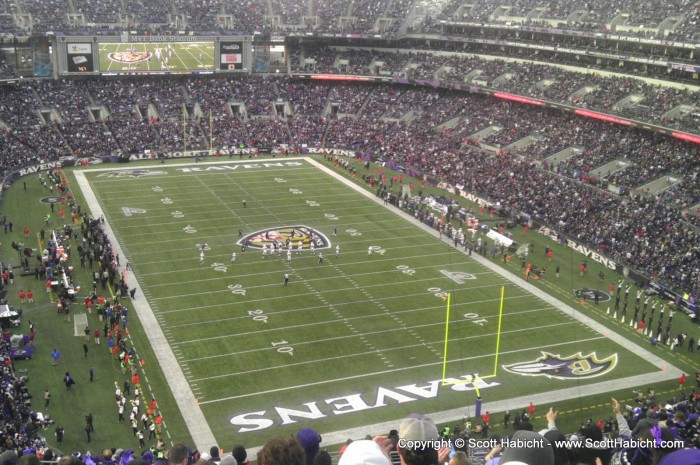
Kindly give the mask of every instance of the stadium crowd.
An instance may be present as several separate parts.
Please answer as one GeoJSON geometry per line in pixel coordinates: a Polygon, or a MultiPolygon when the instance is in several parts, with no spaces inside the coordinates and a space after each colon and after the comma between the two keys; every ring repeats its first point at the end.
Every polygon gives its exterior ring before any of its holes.
{"type": "MultiPolygon", "coordinates": [[[[346,147],[420,172],[524,213],[675,288],[697,294],[700,289],[699,212],[687,211],[700,202],[700,164],[697,147],[640,131],[474,96],[414,87],[314,83],[283,78],[245,77],[233,79],[186,78],[38,81],[0,90],[0,166],[4,175],[42,161],[138,152],[209,148],[209,134],[214,148],[275,145],[346,147]],[[643,185],[665,176],[679,176],[682,182],[649,196],[643,185]],[[596,170],[617,159],[633,162],[627,169],[603,173],[596,170]],[[272,102],[280,98],[290,104],[292,115],[278,115],[272,102]],[[628,195],[622,198],[603,190],[611,183],[628,195]],[[575,146],[578,152],[566,159],[551,156],[575,146]],[[235,113],[234,101],[243,104],[247,115],[235,113]],[[328,109],[337,104],[337,115],[328,109]]],[[[446,1],[438,14],[413,24],[415,1],[397,0],[389,2],[322,0],[300,4],[286,0],[222,2],[217,0],[139,1],[0,0],[0,32],[88,31],[134,29],[149,23],[151,32],[187,30],[246,33],[293,29],[393,36],[410,23],[412,32],[441,33],[443,20],[499,23],[544,8],[524,24],[552,28],[545,19],[557,19],[556,29],[609,33],[608,23],[622,13],[630,13],[624,23],[641,29],[618,32],[628,35],[697,41],[700,8],[687,0],[656,2],[593,0],[577,13],[572,2],[524,0],[507,5],[489,0],[465,7],[463,1],[446,1]],[[688,12],[672,26],[659,26],[673,12],[688,12]],[[13,15],[31,14],[31,26],[17,24],[13,15]],[[84,15],[82,19],[69,17],[65,12],[84,15]]],[[[700,435],[698,393],[694,391],[658,402],[652,392],[624,411],[614,401],[611,419],[585,424],[575,435],[593,440],[615,437],[683,441],[671,447],[570,448],[562,449],[553,442],[566,437],[556,429],[556,413],[548,412],[546,428],[535,434],[533,420],[524,410],[511,425],[508,412],[503,427],[516,438],[550,442],[541,450],[523,450],[516,447],[458,451],[451,459],[438,449],[420,450],[400,446],[401,441],[467,438],[467,434],[487,434],[492,419],[482,416],[472,432],[460,425],[440,431],[430,419],[416,415],[401,422],[385,438],[349,440],[339,465],[383,464],[469,463],[466,453],[476,453],[490,465],[520,462],[535,465],[590,463],[599,455],[605,463],[692,465],[700,463],[696,449],[700,435]]],[[[698,92],[655,86],[637,79],[575,73],[557,67],[457,55],[439,56],[424,52],[402,54],[371,50],[335,50],[321,45],[290,51],[292,71],[395,76],[474,85],[565,103],[696,133],[700,131],[691,111],[668,117],[668,112],[681,105],[700,108],[698,92]]],[[[0,465],[36,465],[58,459],[41,437],[42,418],[29,408],[25,381],[9,357],[10,344],[3,341],[0,353],[2,376],[0,380],[0,465]]],[[[238,445],[221,457],[217,445],[202,453],[177,445],[168,452],[160,441],[139,450],[106,449],[100,454],[75,454],[62,457],[61,465],[166,465],[232,465],[248,463],[245,447],[238,445]]],[[[261,465],[330,464],[330,456],[320,450],[321,435],[305,428],[294,438],[272,437],[256,456],[261,465]]],[[[82,234],[89,246],[78,252],[83,260],[95,261],[124,296],[129,290],[118,281],[117,262],[98,220],[86,217],[82,234]]],[[[115,347],[115,356],[134,374],[134,353],[116,333],[128,314],[118,302],[96,304],[108,322],[101,337],[115,347]]],[[[15,77],[4,56],[0,55],[0,78],[15,77]]],[[[138,433],[156,430],[154,411],[142,427],[136,422],[138,433]]],[[[116,385],[117,408],[123,408],[130,393],[116,385]]],[[[137,405],[127,423],[132,427],[140,411],[137,405]]],[[[96,276],[91,301],[99,302],[96,276]]]]}
{"type": "Polygon", "coordinates": [[[536,109],[481,96],[434,89],[370,84],[336,84],[308,82],[285,77],[258,79],[247,75],[244,79],[159,78],[158,85],[126,79],[109,80],[103,89],[96,80],[79,85],[86,94],[78,99],[103,105],[106,113],[102,120],[90,122],[85,108],[80,120],[71,120],[78,112],[73,108],[64,112],[55,107],[51,114],[54,124],[40,124],[35,112],[17,104],[18,100],[40,108],[62,101],[77,84],[71,83],[63,90],[59,84],[29,84],[0,91],[0,120],[8,125],[0,141],[7,147],[2,162],[6,173],[38,159],[54,160],[62,156],[89,157],[149,150],[158,151],[183,150],[183,135],[187,134],[187,149],[208,148],[211,134],[215,149],[244,146],[306,145],[349,148],[411,168],[527,214],[656,279],[684,291],[697,292],[700,272],[697,268],[697,212],[688,210],[700,202],[696,180],[700,171],[696,147],[674,139],[576,117],[553,110],[536,109]],[[164,107],[162,91],[153,89],[164,85],[171,82],[180,104],[164,107]],[[188,114],[186,128],[181,123],[183,105],[195,108],[197,104],[212,110],[211,120],[203,112],[188,114]],[[646,192],[645,184],[666,177],[677,180],[658,192],[646,192]],[[273,104],[279,98],[292,109],[292,116],[279,115],[273,104]],[[249,104],[255,113],[249,119],[233,112],[233,102],[240,102],[250,116],[249,104]],[[618,160],[629,162],[627,169],[607,171],[600,169],[618,160]],[[619,197],[604,190],[611,183],[627,196],[619,197]],[[588,216],[579,215],[579,207],[569,199],[581,199],[588,216]],[[571,157],[553,156],[573,146],[577,149],[571,157]],[[33,124],[21,125],[18,115],[26,115],[33,124]],[[139,98],[147,98],[147,110],[140,110],[139,98]],[[213,92],[200,104],[198,96],[207,95],[210,88],[213,92]],[[124,97],[134,103],[130,106],[123,103],[124,97]]]}
{"type": "Polygon", "coordinates": [[[498,59],[489,60],[468,54],[436,55],[428,52],[417,51],[401,54],[378,50],[335,51],[330,47],[304,47],[291,59],[291,71],[296,72],[308,72],[307,60],[315,60],[318,66],[315,71],[331,74],[353,74],[366,75],[385,74],[421,80],[437,80],[445,84],[461,84],[482,85],[488,88],[609,113],[632,119],[696,133],[700,131],[697,120],[692,111],[682,111],[669,115],[669,111],[682,105],[691,108],[700,108],[700,93],[690,88],[677,88],[647,83],[639,78],[610,76],[597,73],[581,73],[553,66],[531,62],[515,62],[498,59]],[[348,61],[348,65],[337,65],[341,58],[348,61]],[[382,67],[376,63],[386,63],[382,67]]]}
{"type": "Polygon", "coordinates": [[[580,7],[561,0],[550,2],[534,0],[516,2],[505,6],[497,1],[490,0],[464,6],[460,0],[439,2],[429,8],[408,0],[397,0],[379,3],[366,0],[349,3],[336,0],[325,0],[303,5],[289,0],[226,2],[210,0],[180,0],[174,3],[159,0],[146,2],[130,0],[116,4],[100,0],[73,2],[62,0],[14,2],[3,0],[3,10],[10,13],[0,18],[3,31],[11,33],[58,31],[98,32],[141,28],[153,32],[193,31],[248,34],[275,31],[298,30],[322,33],[380,34],[386,37],[396,37],[400,32],[441,33],[444,22],[459,21],[496,24],[516,21],[526,26],[582,32],[607,33],[619,25],[615,34],[661,39],[697,41],[698,7],[689,0],[667,0],[663,2],[648,2],[593,0],[580,7]],[[15,21],[14,16],[31,15],[31,21],[15,21]],[[682,16],[675,12],[688,12],[682,16]]]}
{"type": "MultiPolygon", "coordinates": [[[[622,406],[616,399],[612,399],[611,416],[582,423],[577,431],[565,433],[557,428],[557,411],[552,407],[538,420],[534,415],[536,408],[531,402],[526,408],[504,411],[502,417],[486,412],[461,424],[444,426],[440,429],[430,417],[415,413],[397,422],[396,428],[384,433],[369,430],[364,438],[350,438],[332,455],[322,445],[324,436],[312,428],[301,428],[294,436],[272,436],[258,451],[255,457],[249,456],[245,446],[238,443],[225,454],[217,444],[202,452],[179,443],[167,450],[160,440],[147,448],[142,440],[139,448],[106,448],[100,453],[78,452],[62,455],[59,448],[51,448],[31,429],[32,421],[27,421],[19,432],[13,429],[18,422],[7,421],[1,432],[5,439],[0,446],[2,465],[34,465],[57,462],[61,465],[246,465],[255,459],[259,465],[368,465],[466,465],[479,464],[494,465],[512,463],[520,465],[607,465],[612,464],[647,465],[697,465],[700,461],[700,431],[698,401],[700,394],[696,389],[659,399],[652,387],[645,392],[637,391],[636,399],[629,405],[622,406]]],[[[23,380],[13,377],[11,364],[4,368],[3,402],[7,409],[21,395],[23,380]]],[[[117,385],[117,398],[124,395],[117,385]]]]}
{"type": "MultiPolygon", "coordinates": [[[[338,452],[338,465],[368,464],[379,465],[498,464],[555,465],[627,463],[631,465],[695,465],[700,462],[700,390],[686,387],[683,373],[679,390],[659,396],[652,389],[637,392],[634,401],[624,409],[613,399],[611,416],[582,423],[578,431],[564,433],[556,427],[557,412],[551,407],[540,421],[534,416],[535,406],[513,406],[514,416],[507,410],[501,420],[488,412],[463,424],[439,428],[430,418],[416,414],[397,422],[396,427],[383,436],[371,430],[365,438],[350,438],[338,452]],[[470,440],[483,440],[478,445],[470,440]]],[[[119,423],[124,422],[139,440],[139,447],[108,447],[99,452],[79,451],[64,454],[61,449],[65,429],[59,424],[55,430],[55,440],[46,440],[46,431],[54,429],[50,419],[35,410],[26,386],[27,379],[10,357],[10,342],[3,339],[0,349],[0,464],[5,465],[33,465],[56,463],[63,465],[227,465],[250,464],[245,445],[236,444],[227,455],[215,444],[207,451],[198,451],[179,444],[168,449],[158,438],[160,424],[157,403],[140,405],[141,398],[138,357],[123,336],[129,320],[124,298],[130,291],[120,278],[121,263],[103,229],[103,221],[83,213],[79,205],[69,201],[70,211],[82,219],[79,230],[66,225],[50,237],[61,237],[60,242],[49,239],[47,245],[49,251],[43,259],[55,267],[63,265],[61,248],[80,258],[81,266],[96,270],[92,290],[82,302],[72,300],[67,288],[58,283],[61,313],[67,314],[73,305],[86,305],[89,315],[97,315],[105,328],[85,332],[85,342],[103,340],[121,366],[126,379],[122,385],[115,381],[113,396],[117,404],[119,423]],[[110,281],[118,290],[113,302],[102,299],[100,291],[110,281]]],[[[265,443],[255,456],[259,465],[298,465],[335,463],[330,453],[321,450],[322,434],[310,428],[302,428],[292,437],[273,436],[265,443]]],[[[68,187],[58,170],[50,170],[42,182],[45,187],[68,193],[68,187]]],[[[84,430],[90,443],[92,414],[85,416],[84,430]]],[[[48,407],[51,400],[47,390],[44,396],[44,408],[48,407]]],[[[72,378],[66,373],[66,388],[71,390],[72,378]]],[[[80,430],[80,424],[69,424],[69,430],[80,430]]],[[[696,382],[700,388],[700,371],[696,382]]]]}
{"type": "Polygon", "coordinates": [[[667,38],[673,40],[697,40],[697,6],[686,0],[675,0],[666,4],[656,3],[641,3],[632,1],[612,2],[605,0],[596,0],[580,5],[560,0],[545,2],[535,0],[516,2],[504,10],[498,1],[488,0],[469,7],[462,7],[463,3],[458,0],[450,0],[437,16],[429,17],[415,30],[425,33],[436,33],[441,31],[441,21],[460,21],[476,23],[499,23],[512,22],[514,18],[527,18],[522,24],[550,29],[554,28],[563,30],[589,32],[610,32],[609,25],[620,14],[627,14],[622,25],[633,27],[628,30],[615,31],[616,33],[649,38],[667,38]],[[691,12],[689,16],[670,23],[678,26],[659,27],[665,20],[673,16],[669,11],[686,11],[691,12]]]}

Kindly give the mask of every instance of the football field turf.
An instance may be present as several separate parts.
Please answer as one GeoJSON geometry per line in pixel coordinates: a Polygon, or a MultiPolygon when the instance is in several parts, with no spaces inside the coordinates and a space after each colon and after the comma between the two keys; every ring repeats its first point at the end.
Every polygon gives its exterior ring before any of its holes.
{"type": "Polygon", "coordinates": [[[218,444],[229,444],[236,435],[249,446],[259,445],[272,435],[292,433],[305,426],[330,433],[394,420],[412,413],[450,412],[455,419],[465,416],[478,391],[485,403],[558,392],[573,398],[591,393],[594,385],[638,386],[642,374],[661,374],[664,362],[635,347],[566,306],[530,290],[530,285],[496,270],[483,257],[470,257],[393,207],[385,205],[314,163],[302,158],[114,168],[85,169],[75,175],[93,213],[105,217],[134,273],[129,279],[145,297],[132,302],[153,345],[163,345],[156,352],[182,410],[200,412],[218,444]],[[263,255],[260,243],[285,243],[288,237],[292,244],[290,261],[285,246],[281,253],[263,255]],[[450,325],[445,324],[449,293],[450,325]],[[313,240],[316,254],[308,248],[313,240]]]}

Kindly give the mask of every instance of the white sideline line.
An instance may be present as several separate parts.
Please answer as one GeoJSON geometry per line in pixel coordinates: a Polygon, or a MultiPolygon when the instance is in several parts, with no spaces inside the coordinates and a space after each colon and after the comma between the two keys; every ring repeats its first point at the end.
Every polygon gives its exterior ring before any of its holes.
{"type": "MultiPolygon", "coordinates": [[[[130,306],[134,308],[146,334],[166,380],[195,444],[199,450],[205,450],[217,442],[212,431],[187,382],[186,377],[166,337],[157,321],[153,311],[145,297],[132,301],[130,306]]],[[[74,174],[91,213],[96,219],[105,215],[90,185],[85,176],[84,170],[76,170],[74,174]]],[[[104,230],[113,245],[115,252],[125,256],[120,244],[117,240],[107,219],[105,218],[104,230]]],[[[127,277],[127,284],[131,287],[137,286],[141,287],[133,273],[129,273],[127,277]]]]}
{"type": "MultiPolygon", "coordinates": [[[[563,313],[574,317],[601,334],[608,333],[611,339],[628,350],[651,362],[662,370],[655,373],[638,375],[586,385],[586,395],[595,395],[622,389],[631,388],[675,378],[678,368],[669,364],[650,352],[582,314],[573,308],[555,299],[529,283],[496,265],[489,260],[474,254],[472,258],[532,294],[546,302],[552,304],[563,313]]],[[[514,405],[526,405],[530,402],[547,405],[582,396],[579,386],[563,389],[483,404],[482,409],[499,412],[512,409],[514,405]]],[[[380,423],[365,425],[355,428],[331,432],[323,432],[324,445],[339,444],[343,443],[349,438],[364,438],[368,433],[381,434],[397,428],[399,419],[380,423]]],[[[384,203],[381,199],[375,199],[373,195],[346,178],[312,159],[308,162],[358,192],[373,200],[380,205],[384,203]]],[[[437,424],[462,420],[466,412],[464,407],[436,412],[423,412],[434,420],[437,424]]],[[[432,229],[392,207],[388,209],[435,235],[432,229]]],[[[246,448],[251,457],[256,454],[261,447],[246,448]]]]}
{"type": "MultiPolygon", "coordinates": [[[[681,371],[653,353],[622,336],[616,332],[548,294],[542,290],[509,271],[498,266],[490,260],[477,254],[473,254],[470,258],[498,274],[508,281],[517,286],[567,315],[572,317],[586,326],[607,337],[629,351],[638,355],[662,370],[666,370],[666,379],[673,379],[676,375],[670,373],[669,367],[681,371]]],[[[378,198],[371,193],[313,159],[308,159],[308,162],[327,174],[355,190],[379,205],[383,205],[383,200],[378,198]]],[[[411,223],[415,224],[422,229],[436,236],[435,230],[417,220],[404,212],[393,207],[388,210],[411,223]]],[[[450,239],[443,236],[442,242],[450,243],[450,239]]],[[[466,255],[463,250],[456,248],[460,252],[466,255]]]]}
{"type": "MultiPolygon", "coordinates": [[[[474,254],[473,259],[533,295],[579,321],[590,328],[650,362],[663,371],[586,385],[586,394],[591,395],[675,378],[676,373],[671,370],[680,370],[654,354],[551,296],[534,286],[522,280],[512,273],[499,267],[487,259],[474,254]]],[[[525,405],[530,401],[547,404],[581,396],[580,387],[558,390],[485,404],[484,407],[493,411],[501,411],[516,405],[525,405]]],[[[349,437],[362,437],[369,432],[384,432],[396,427],[398,420],[333,432],[323,432],[324,444],[335,444],[343,442],[349,437]]],[[[348,179],[312,159],[301,157],[290,157],[283,160],[304,160],[364,196],[382,206],[383,201],[348,179]]],[[[460,408],[428,414],[438,423],[458,420],[464,418],[464,409],[460,408]]],[[[405,213],[390,206],[389,211],[422,229],[436,235],[433,230],[405,213]]],[[[199,435],[194,434],[197,425],[206,424],[204,418],[198,423],[187,422],[196,445],[201,449],[214,443],[213,438],[202,443],[198,442],[199,435]]],[[[195,408],[192,404],[184,406],[177,402],[184,416],[195,408]]],[[[207,165],[234,164],[232,160],[216,162],[208,162],[207,165]]],[[[194,165],[193,163],[169,164],[168,168],[194,165]]],[[[194,398],[183,378],[177,378],[177,382],[184,385],[190,395],[194,398]]],[[[253,456],[260,447],[249,447],[248,452],[253,456]]],[[[276,159],[254,161],[254,163],[277,162],[276,159]]],[[[116,171],[113,167],[89,171],[116,171]]],[[[93,193],[88,187],[94,204],[99,208],[93,193]]],[[[175,398],[179,399],[174,386],[171,384],[175,398]]],[[[156,341],[167,346],[165,339],[156,341]]],[[[278,393],[288,388],[269,391],[278,393]]],[[[199,404],[211,403],[216,401],[204,401],[199,404]]],[[[387,373],[395,370],[388,370],[377,374],[387,373]]],[[[197,411],[201,414],[201,409],[197,407],[197,411]]],[[[110,227],[108,233],[113,234],[110,227]]],[[[211,430],[206,426],[211,435],[211,430]]]]}

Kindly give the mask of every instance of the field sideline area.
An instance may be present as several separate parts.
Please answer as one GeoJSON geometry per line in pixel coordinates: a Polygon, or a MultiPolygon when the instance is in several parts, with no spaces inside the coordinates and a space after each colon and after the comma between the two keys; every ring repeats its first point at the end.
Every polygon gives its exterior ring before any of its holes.
{"type": "Polygon", "coordinates": [[[477,387],[488,411],[500,411],[532,401],[539,405],[672,379],[681,371],[647,350],[477,254],[470,257],[431,230],[315,160],[302,158],[91,168],[73,172],[93,216],[103,216],[118,243],[117,250],[133,267],[127,282],[139,290],[133,305],[198,448],[206,451],[211,444],[229,444],[233,435],[250,446],[260,445],[269,437],[311,427],[323,432],[324,444],[338,443],[367,431],[387,431],[399,418],[414,412],[431,413],[438,422],[460,420],[472,411],[477,387]],[[287,240],[293,242],[290,261],[286,250],[264,257],[258,244],[287,240]],[[532,377],[531,364],[541,363],[545,352],[558,357],[555,371],[532,377]],[[442,380],[447,292],[451,295],[446,384],[442,380]],[[499,336],[499,308],[502,288],[505,296],[499,336]]]}

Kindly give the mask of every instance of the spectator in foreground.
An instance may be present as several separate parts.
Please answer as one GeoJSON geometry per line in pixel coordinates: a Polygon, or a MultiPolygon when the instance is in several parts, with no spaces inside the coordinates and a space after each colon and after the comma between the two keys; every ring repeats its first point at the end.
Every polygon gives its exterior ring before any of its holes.
{"type": "Polygon", "coordinates": [[[301,429],[297,434],[297,439],[305,451],[306,465],[312,465],[316,456],[319,452],[320,447],[320,443],[322,439],[319,433],[314,430],[309,428],[301,429]]]}
{"type": "Polygon", "coordinates": [[[169,465],[190,465],[191,461],[190,452],[189,448],[183,444],[175,444],[170,450],[168,454],[168,461],[169,465]]]}
{"type": "Polygon", "coordinates": [[[504,451],[499,465],[504,465],[509,463],[516,464],[514,463],[529,465],[554,465],[554,453],[550,442],[539,434],[531,431],[520,430],[515,432],[511,439],[513,441],[522,441],[523,447],[507,447],[504,451]]]}
{"type": "Polygon", "coordinates": [[[243,445],[237,445],[233,447],[231,454],[236,460],[239,465],[251,465],[247,460],[247,451],[243,445]]]}
{"type": "Polygon", "coordinates": [[[340,459],[337,465],[392,465],[389,459],[385,454],[380,447],[375,441],[364,439],[355,441],[348,445],[340,459]]]}
{"type": "Polygon", "coordinates": [[[434,446],[423,444],[410,444],[414,441],[437,441],[440,437],[436,426],[432,419],[419,414],[412,414],[401,422],[399,426],[399,440],[397,448],[402,465],[435,465],[442,464],[446,462],[450,452],[450,448],[444,448],[438,451],[434,446]]]}
{"type": "Polygon", "coordinates": [[[306,456],[304,450],[298,440],[294,438],[282,436],[274,437],[267,441],[257,454],[257,459],[258,465],[305,465],[306,456]]]}

